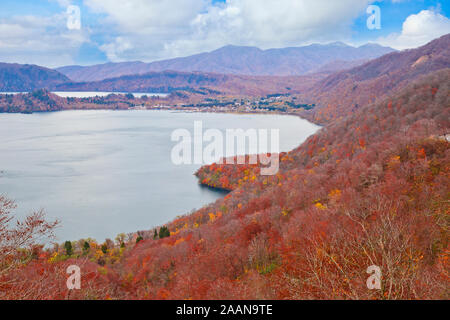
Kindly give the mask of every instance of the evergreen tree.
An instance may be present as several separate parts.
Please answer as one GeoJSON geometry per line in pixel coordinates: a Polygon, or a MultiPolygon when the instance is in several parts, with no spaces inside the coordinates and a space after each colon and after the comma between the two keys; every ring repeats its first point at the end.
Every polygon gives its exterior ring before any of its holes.
{"type": "Polygon", "coordinates": [[[159,232],[159,236],[160,240],[162,238],[168,237],[170,236],[170,232],[168,228],[165,226],[164,226],[160,228],[159,232]]]}
{"type": "Polygon", "coordinates": [[[89,242],[85,241],[83,246],[83,250],[85,253],[89,252],[90,248],[90,246],[89,242]]]}
{"type": "Polygon", "coordinates": [[[66,251],[66,255],[71,256],[73,253],[72,243],[70,241],[66,241],[64,244],[65,249],[66,251]]]}

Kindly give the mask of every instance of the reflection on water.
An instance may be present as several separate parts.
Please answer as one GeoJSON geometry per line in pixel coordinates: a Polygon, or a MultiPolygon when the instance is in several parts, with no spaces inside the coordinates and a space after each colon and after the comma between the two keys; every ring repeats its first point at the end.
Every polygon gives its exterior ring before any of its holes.
{"type": "Polygon", "coordinates": [[[193,132],[194,120],[203,120],[204,129],[211,128],[225,129],[230,128],[280,128],[281,150],[287,151],[297,146],[319,128],[305,120],[290,116],[266,115],[244,115],[193,113],[180,113],[165,111],[144,111],[69,111],[26,115],[22,114],[0,114],[0,193],[15,199],[19,207],[16,212],[20,217],[35,209],[45,208],[48,217],[61,219],[62,227],[57,231],[58,241],[92,237],[102,241],[105,237],[113,238],[117,233],[149,229],[156,225],[160,225],[224,196],[224,194],[199,185],[193,174],[200,165],[173,165],[170,158],[171,150],[175,143],[170,140],[172,131],[178,128],[185,128],[193,132]]]}

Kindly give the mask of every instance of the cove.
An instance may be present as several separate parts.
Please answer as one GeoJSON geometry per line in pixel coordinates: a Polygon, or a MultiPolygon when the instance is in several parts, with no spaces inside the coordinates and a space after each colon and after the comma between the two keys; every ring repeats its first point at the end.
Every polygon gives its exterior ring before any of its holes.
{"type": "Polygon", "coordinates": [[[298,146],[309,136],[321,128],[295,116],[276,115],[201,113],[191,113],[145,110],[116,111],[100,110],[79,111],[27,114],[0,114],[0,193],[14,199],[19,207],[14,212],[19,218],[34,210],[44,209],[48,219],[59,219],[62,225],[56,232],[58,242],[90,237],[102,242],[106,238],[113,238],[118,234],[150,229],[223,197],[223,193],[200,186],[194,174],[200,164],[176,165],[171,160],[171,150],[175,143],[171,139],[171,132],[182,127],[192,132],[195,121],[201,120],[205,127],[224,130],[231,128],[280,129],[280,151],[288,151],[298,146]]]}

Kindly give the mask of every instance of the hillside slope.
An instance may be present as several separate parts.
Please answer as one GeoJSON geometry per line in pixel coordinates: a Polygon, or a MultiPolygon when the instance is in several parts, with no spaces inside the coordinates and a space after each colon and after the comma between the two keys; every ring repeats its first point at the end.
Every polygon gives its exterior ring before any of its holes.
{"type": "MultiPolygon", "coordinates": [[[[448,284],[448,223],[450,180],[450,145],[448,137],[450,126],[450,68],[425,77],[383,101],[363,108],[352,115],[321,130],[292,152],[282,154],[280,171],[276,176],[260,177],[256,167],[216,165],[204,167],[199,174],[201,179],[214,178],[218,184],[228,183],[234,191],[223,200],[169,224],[170,229],[183,230],[176,239],[192,237],[193,243],[201,240],[200,253],[188,253],[186,267],[183,259],[175,261],[176,280],[167,284],[171,297],[226,298],[257,298],[296,299],[345,298],[412,299],[445,298],[448,284]],[[366,286],[366,268],[371,265],[378,265],[384,274],[382,291],[369,291],[366,286]],[[190,282],[199,285],[191,290],[183,278],[189,276],[190,282]],[[198,230],[183,227],[202,223],[198,230]],[[214,270],[215,278],[207,270],[214,270]]],[[[162,249],[160,244],[149,241],[130,254],[129,262],[154,256],[162,249]]],[[[175,245],[170,259],[180,256],[175,245]]]]}
{"type": "Polygon", "coordinates": [[[447,137],[450,126],[450,68],[422,77],[386,98],[356,110],[353,114],[326,126],[296,149],[280,156],[280,171],[275,176],[259,176],[257,167],[210,165],[198,172],[205,179],[212,177],[222,183],[228,183],[233,191],[225,197],[195,212],[178,218],[166,225],[170,231],[170,236],[161,230],[138,232],[140,239],[120,237],[117,244],[111,241],[101,246],[91,241],[87,251],[80,245],[69,259],[61,248],[49,253],[35,254],[35,259],[28,265],[3,276],[0,291],[6,292],[6,298],[38,297],[42,299],[60,298],[183,299],[448,299],[449,254],[448,225],[450,178],[450,144],[447,137]],[[70,264],[84,265],[88,273],[84,276],[82,289],[69,294],[65,285],[65,268],[70,264]],[[368,290],[366,283],[368,266],[379,266],[382,274],[382,290],[368,290]]]}
{"type": "Polygon", "coordinates": [[[334,64],[333,71],[346,69],[346,62],[354,62],[360,65],[363,60],[369,60],[394,51],[393,49],[373,44],[355,47],[340,43],[334,43],[325,45],[315,44],[303,47],[296,47],[262,50],[255,47],[233,46],[229,45],[216,50],[185,57],[159,61],[150,63],[134,62],[110,63],[85,67],[79,66],[69,66],[56,69],[70,78],[74,81],[94,81],[134,74],[142,74],[150,72],[160,72],[168,70],[187,72],[197,72],[249,75],[269,75],[282,76],[301,75],[315,72],[323,66],[330,64],[337,60],[344,61],[334,64]]]}
{"type": "Polygon", "coordinates": [[[71,81],[66,76],[54,70],[39,66],[33,65],[24,65],[18,64],[0,63],[0,92],[15,92],[30,91],[43,88],[49,88],[62,83],[71,81]]]}
{"type": "Polygon", "coordinates": [[[168,93],[179,90],[195,91],[199,89],[203,90],[208,89],[213,93],[258,96],[265,95],[269,93],[279,93],[298,92],[303,91],[305,87],[309,87],[318,80],[324,77],[323,75],[312,75],[295,77],[257,76],[251,76],[194,72],[162,71],[164,72],[154,72],[138,75],[131,75],[91,82],[71,83],[65,83],[56,86],[56,91],[123,91],[128,92],[161,93],[168,93]]]}
{"type": "Polygon", "coordinates": [[[339,117],[347,115],[361,107],[379,99],[383,99],[389,94],[405,86],[422,75],[450,67],[450,33],[416,49],[405,50],[400,52],[394,52],[368,62],[360,66],[344,71],[333,74],[320,81],[315,85],[313,90],[303,93],[303,99],[314,101],[319,107],[304,115],[320,123],[327,123],[339,117]]]}

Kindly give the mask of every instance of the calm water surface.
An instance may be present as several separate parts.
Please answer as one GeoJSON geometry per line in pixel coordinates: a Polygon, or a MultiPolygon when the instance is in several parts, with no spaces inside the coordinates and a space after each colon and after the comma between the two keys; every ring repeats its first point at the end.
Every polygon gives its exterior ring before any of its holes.
{"type": "MultiPolygon", "coordinates": [[[[80,92],[72,91],[74,92],[68,91],[54,91],[56,92],[51,92],[61,97],[67,98],[68,97],[74,98],[78,98],[101,97],[105,97],[109,95],[110,94],[120,94],[124,95],[128,93],[126,92],[88,92],[84,91],[80,92]]],[[[135,93],[133,92],[134,97],[139,98],[143,96],[147,96],[149,97],[154,96],[165,97],[169,95],[170,94],[164,93],[135,93]]],[[[27,93],[29,92],[0,92],[0,95],[13,94],[27,93]]]]}
{"type": "MultiPolygon", "coordinates": [[[[69,97],[80,98],[97,97],[95,96],[101,97],[105,97],[109,95],[110,94],[119,94],[124,95],[128,93],[126,92],[78,92],[58,91],[53,92],[53,93],[61,97],[69,97]]],[[[154,96],[165,97],[169,95],[170,94],[162,93],[136,93],[132,92],[133,96],[137,98],[140,98],[145,95],[149,97],[154,96]]]]}
{"type": "Polygon", "coordinates": [[[49,218],[57,218],[63,223],[57,232],[57,241],[70,240],[91,237],[101,241],[108,237],[113,238],[119,233],[150,229],[216,200],[224,195],[199,185],[193,173],[201,166],[197,165],[175,165],[170,161],[171,149],[177,143],[170,140],[172,131],[178,128],[185,128],[193,132],[194,120],[202,120],[204,129],[249,128],[280,128],[281,151],[290,151],[320,128],[304,120],[291,116],[269,115],[245,115],[136,110],[132,111],[69,111],[49,113],[21,114],[0,114],[0,193],[16,200],[18,207],[15,212],[19,218],[34,210],[44,208],[49,218]]]}

